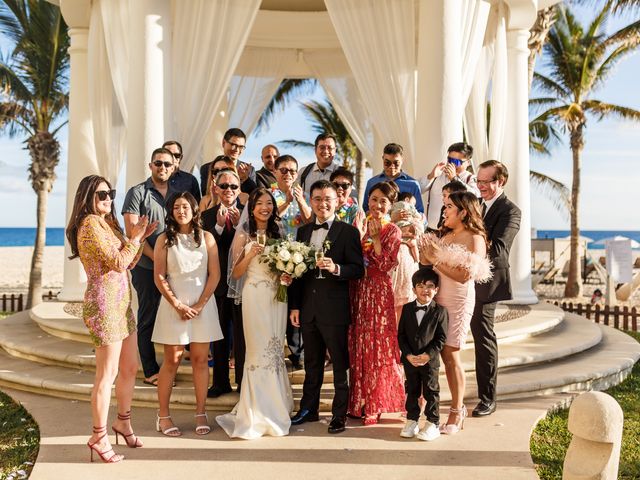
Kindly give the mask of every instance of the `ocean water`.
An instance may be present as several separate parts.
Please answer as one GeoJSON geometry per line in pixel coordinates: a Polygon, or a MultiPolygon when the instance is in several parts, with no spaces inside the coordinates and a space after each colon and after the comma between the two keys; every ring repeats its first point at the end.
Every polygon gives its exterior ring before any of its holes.
{"type": "MultiPolygon", "coordinates": [[[[0,247],[13,246],[33,246],[35,238],[35,228],[0,228],[0,247]]],[[[640,243],[640,231],[599,231],[583,230],[580,235],[590,238],[595,241],[620,235],[633,239],[640,243]]],[[[46,246],[60,246],[64,245],[64,228],[47,228],[46,246]]],[[[537,238],[561,238],[569,235],[571,231],[565,230],[537,230],[537,238]]],[[[589,244],[589,248],[596,249],[602,249],[605,247],[589,244]]]]}
{"type": "MultiPolygon", "coordinates": [[[[35,241],[36,229],[34,228],[0,228],[0,247],[15,246],[33,246],[35,241]]],[[[64,228],[46,228],[46,246],[64,246],[64,228]]]]}

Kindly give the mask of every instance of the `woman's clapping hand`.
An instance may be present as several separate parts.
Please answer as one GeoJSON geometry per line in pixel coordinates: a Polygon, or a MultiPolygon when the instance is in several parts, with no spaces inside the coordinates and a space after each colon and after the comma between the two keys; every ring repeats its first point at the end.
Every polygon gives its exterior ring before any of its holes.
{"type": "Polygon", "coordinates": [[[133,225],[131,233],[131,239],[137,241],[141,243],[153,233],[156,229],[159,223],[156,221],[150,223],[147,216],[143,215],[144,216],[140,216],[137,223],[133,225]]]}

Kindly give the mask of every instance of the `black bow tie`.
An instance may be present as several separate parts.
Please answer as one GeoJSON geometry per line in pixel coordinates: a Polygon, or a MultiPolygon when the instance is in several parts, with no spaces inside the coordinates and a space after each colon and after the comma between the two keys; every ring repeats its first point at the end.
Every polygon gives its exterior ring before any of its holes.
{"type": "Polygon", "coordinates": [[[328,230],[329,228],[328,223],[326,222],[319,224],[314,224],[313,226],[313,230],[324,229],[328,230]]]}
{"type": "Polygon", "coordinates": [[[417,312],[421,310],[425,312],[426,312],[426,311],[428,307],[428,306],[424,305],[426,306],[417,306],[415,307],[415,311],[417,312]]]}

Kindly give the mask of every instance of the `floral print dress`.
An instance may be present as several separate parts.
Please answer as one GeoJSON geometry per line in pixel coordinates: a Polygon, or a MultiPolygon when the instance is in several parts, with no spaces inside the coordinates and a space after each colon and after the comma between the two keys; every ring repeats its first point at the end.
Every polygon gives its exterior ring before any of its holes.
{"type": "Polygon", "coordinates": [[[89,330],[91,338],[95,346],[105,346],[122,340],[136,331],[136,321],[131,306],[131,288],[127,270],[134,267],[142,253],[142,247],[127,241],[123,235],[99,215],[88,215],[82,221],[78,230],[77,239],[79,256],[87,276],[87,287],[85,292],[83,308],[83,320],[89,330]]]}
{"type": "Polygon", "coordinates": [[[404,411],[405,396],[400,361],[391,277],[392,270],[396,267],[401,238],[400,228],[391,223],[385,223],[380,233],[382,249],[380,255],[376,255],[368,230],[362,241],[366,270],[365,277],[352,284],[352,322],[349,333],[350,367],[350,388],[349,411],[351,415],[359,416],[364,405],[364,414],[369,417],[382,413],[404,411]]]}

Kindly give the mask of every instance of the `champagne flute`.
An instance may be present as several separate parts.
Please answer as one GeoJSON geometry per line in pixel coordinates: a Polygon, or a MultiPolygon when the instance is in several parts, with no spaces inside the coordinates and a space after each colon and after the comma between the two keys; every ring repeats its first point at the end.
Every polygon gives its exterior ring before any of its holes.
{"type": "MultiPolygon", "coordinates": [[[[316,266],[318,266],[318,264],[318,262],[323,261],[324,257],[324,250],[325,249],[321,248],[317,250],[316,249],[315,254],[316,266]]],[[[318,274],[316,277],[318,279],[322,279],[326,278],[323,275],[322,270],[318,267],[318,274]]]]}
{"type": "Polygon", "coordinates": [[[267,237],[266,232],[265,230],[259,230],[258,229],[256,238],[257,242],[260,246],[266,246],[267,237]]]}

